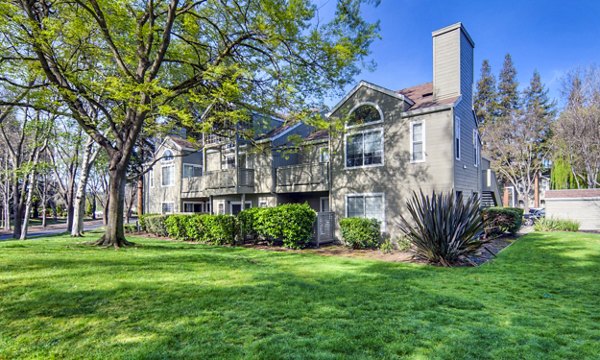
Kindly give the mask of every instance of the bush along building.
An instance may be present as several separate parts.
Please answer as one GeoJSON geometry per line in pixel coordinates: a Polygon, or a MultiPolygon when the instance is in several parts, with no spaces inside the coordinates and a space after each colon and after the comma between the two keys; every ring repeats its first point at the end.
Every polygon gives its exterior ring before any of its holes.
{"type": "Polygon", "coordinates": [[[193,143],[176,136],[168,136],[156,151],[157,162],[145,178],[145,213],[206,212],[220,214],[236,214],[248,207],[269,207],[287,203],[308,203],[318,214],[317,236],[329,240],[339,236],[339,220],[348,217],[374,218],[380,221],[382,232],[395,236],[400,235],[397,220],[413,191],[454,191],[464,197],[479,196],[485,206],[500,205],[495,174],[489,168],[489,161],[482,159],[478,125],[472,105],[474,43],[462,24],[458,23],[433,32],[433,81],[400,90],[392,90],[364,81],[355,86],[327,115],[332,120],[343,120],[346,124],[343,131],[334,133],[313,128],[301,122],[291,123],[278,118],[262,116],[253,141],[245,140],[236,135],[226,137],[206,136],[193,143]]]}

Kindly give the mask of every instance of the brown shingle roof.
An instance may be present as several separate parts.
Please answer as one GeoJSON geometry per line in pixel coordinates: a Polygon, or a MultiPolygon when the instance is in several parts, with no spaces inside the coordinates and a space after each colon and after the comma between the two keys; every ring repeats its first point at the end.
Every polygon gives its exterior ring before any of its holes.
{"type": "Polygon", "coordinates": [[[270,139],[279,135],[294,126],[299,122],[297,121],[289,121],[287,122],[282,124],[272,129],[271,130],[264,134],[259,135],[256,139],[257,140],[270,139]]]}
{"type": "Polygon", "coordinates": [[[433,84],[429,82],[399,90],[398,93],[399,93],[407,97],[415,103],[411,106],[409,110],[414,110],[426,108],[434,106],[443,105],[449,105],[453,104],[457,101],[459,97],[455,97],[444,99],[434,101],[433,96],[433,84]]]}

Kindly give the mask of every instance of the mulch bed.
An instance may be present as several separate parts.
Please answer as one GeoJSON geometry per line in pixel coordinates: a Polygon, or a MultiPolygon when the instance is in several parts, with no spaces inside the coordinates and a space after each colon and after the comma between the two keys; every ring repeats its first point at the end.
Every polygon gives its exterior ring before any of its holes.
{"type": "MultiPolygon", "coordinates": [[[[342,245],[337,244],[325,245],[318,248],[310,248],[299,250],[290,249],[275,245],[270,245],[261,242],[256,244],[248,243],[239,246],[246,248],[250,248],[259,250],[281,252],[307,253],[324,256],[332,256],[354,258],[372,259],[390,262],[398,262],[428,264],[428,261],[416,257],[414,252],[410,250],[402,251],[397,250],[387,253],[380,250],[360,250],[352,249],[342,245]]],[[[479,266],[494,258],[501,251],[513,243],[518,237],[503,235],[486,243],[474,254],[464,259],[458,264],[454,264],[454,266],[479,266]]],[[[152,238],[169,241],[182,241],[173,239],[166,237],[162,237],[150,234],[136,233],[133,235],[141,235],[152,238]]],[[[196,242],[186,241],[186,243],[197,244],[196,242]]]]}

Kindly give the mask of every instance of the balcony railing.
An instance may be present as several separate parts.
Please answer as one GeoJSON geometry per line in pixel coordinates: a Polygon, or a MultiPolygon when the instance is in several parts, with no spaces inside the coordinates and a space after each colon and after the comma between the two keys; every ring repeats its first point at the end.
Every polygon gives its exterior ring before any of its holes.
{"type": "Polygon", "coordinates": [[[188,177],[183,179],[182,192],[197,196],[204,196],[222,194],[227,194],[239,192],[251,192],[254,187],[254,169],[240,168],[237,169],[233,168],[207,172],[198,177],[188,177]]]}
{"type": "Polygon", "coordinates": [[[315,191],[328,190],[329,184],[329,162],[323,162],[321,163],[313,163],[294,165],[279,167],[276,174],[277,179],[276,184],[278,188],[278,191],[315,191]]]}

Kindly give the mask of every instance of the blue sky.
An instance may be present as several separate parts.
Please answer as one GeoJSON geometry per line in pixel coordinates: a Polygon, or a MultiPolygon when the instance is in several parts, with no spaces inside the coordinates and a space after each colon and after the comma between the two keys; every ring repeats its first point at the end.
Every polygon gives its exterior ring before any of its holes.
{"type": "MultiPolygon", "coordinates": [[[[366,80],[394,90],[432,80],[432,31],[460,21],[465,25],[475,43],[475,79],[479,78],[482,59],[488,59],[495,74],[500,70],[506,52],[511,54],[517,70],[521,90],[527,85],[535,68],[539,71],[545,84],[550,90],[550,95],[559,101],[562,75],[572,68],[600,62],[600,0],[574,1],[528,1],[469,1],[381,0],[379,7],[365,6],[363,14],[369,21],[380,20],[382,38],[373,44],[371,58],[378,64],[374,72],[364,71],[356,80],[366,80]]],[[[316,0],[324,5],[320,15],[326,14],[335,4],[335,0],[316,0]]],[[[340,99],[333,99],[331,103],[335,104],[340,99]]]]}

